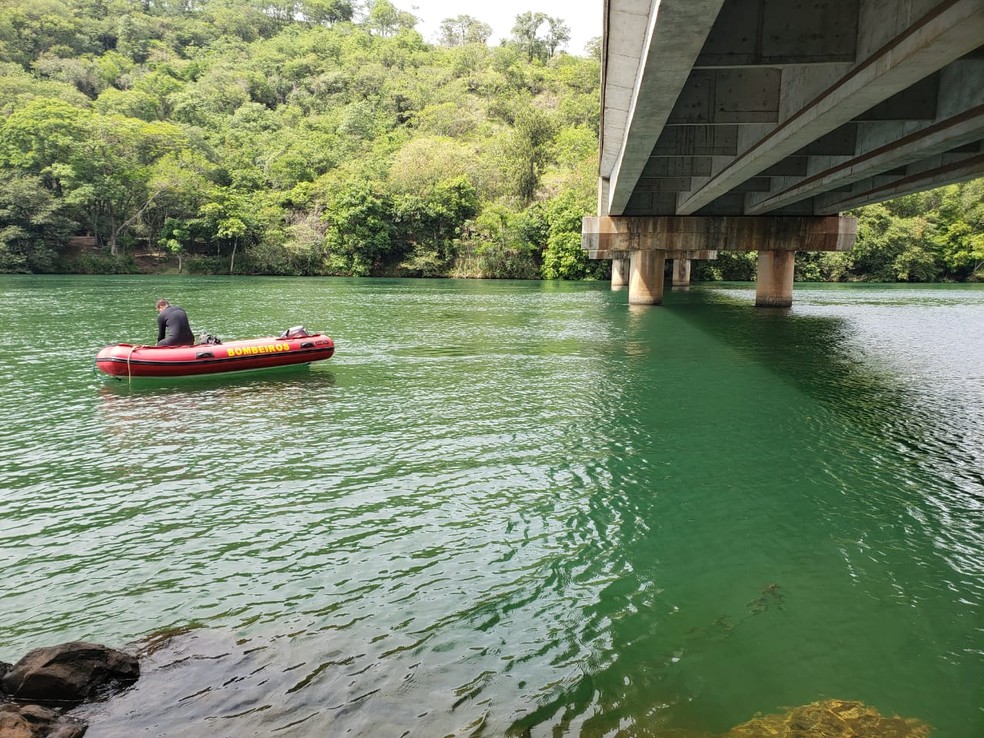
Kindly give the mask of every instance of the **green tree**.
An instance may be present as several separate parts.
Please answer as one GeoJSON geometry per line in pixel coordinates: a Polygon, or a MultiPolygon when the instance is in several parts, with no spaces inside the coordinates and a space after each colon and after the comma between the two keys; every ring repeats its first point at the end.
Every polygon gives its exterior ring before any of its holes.
{"type": "Polygon", "coordinates": [[[80,19],[70,0],[5,0],[0,6],[0,50],[3,60],[14,61],[26,68],[46,52],[57,51],[59,56],[74,56],[103,50],[98,34],[99,24],[94,18],[84,16],[80,19]]]}
{"type": "Polygon", "coordinates": [[[885,203],[869,206],[858,213],[858,235],[856,243],[850,254],[851,270],[856,277],[867,280],[884,282],[905,281],[928,281],[939,275],[940,269],[926,239],[929,229],[929,222],[921,215],[900,218],[897,212],[917,212],[916,200],[903,200],[892,203],[885,203]]]}
{"type": "Polygon", "coordinates": [[[170,218],[166,218],[162,231],[162,237],[158,240],[158,244],[167,249],[178,257],[178,272],[180,273],[183,268],[183,259],[186,253],[186,244],[189,240],[191,235],[191,231],[186,222],[181,220],[170,218]]]}
{"type": "Polygon", "coordinates": [[[12,170],[0,170],[0,272],[29,271],[52,271],[57,256],[74,230],[74,224],[63,214],[63,205],[37,176],[12,170]]]}
{"type": "Polygon", "coordinates": [[[570,41],[571,35],[569,26],[562,20],[558,18],[548,17],[547,19],[548,29],[544,40],[544,44],[548,52],[549,57],[553,57],[561,47],[570,41]]]}
{"type": "Polygon", "coordinates": [[[548,114],[536,108],[526,108],[517,115],[512,132],[507,144],[506,150],[517,196],[525,203],[532,202],[537,192],[541,176],[549,160],[551,144],[556,134],[556,128],[548,114]]]}
{"type": "Polygon", "coordinates": [[[165,224],[167,220],[179,220],[187,224],[190,236],[182,243],[191,244],[191,232],[195,229],[195,221],[200,209],[212,196],[214,188],[215,167],[198,152],[190,148],[182,148],[176,151],[169,152],[154,161],[148,172],[147,191],[154,196],[147,209],[143,212],[139,224],[135,224],[134,231],[143,234],[150,243],[158,239],[157,233],[166,229],[165,224]]]}
{"type": "Polygon", "coordinates": [[[534,279],[540,277],[539,248],[536,243],[542,235],[542,224],[529,213],[515,211],[503,203],[497,203],[486,206],[472,224],[467,243],[469,257],[474,261],[479,276],[490,278],[534,279]]]}
{"type": "Polygon", "coordinates": [[[168,123],[143,121],[116,115],[91,117],[84,140],[79,141],[68,161],[58,166],[56,171],[64,185],[66,200],[83,212],[91,230],[107,243],[112,256],[118,256],[120,240],[167,189],[163,180],[151,186],[154,163],[166,154],[180,150],[185,143],[181,130],[168,123]]]}
{"type": "Polygon", "coordinates": [[[381,36],[388,37],[393,35],[402,28],[411,29],[417,24],[417,18],[412,14],[398,9],[388,0],[374,0],[368,14],[367,21],[367,27],[381,36]]]}
{"type": "Polygon", "coordinates": [[[325,215],[326,226],[325,245],[328,257],[328,267],[331,273],[359,276],[369,276],[388,257],[392,249],[393,231],[392,206],[387,196],[367,182],[356,181],[343,186],[332,198],[325,215]]]}
{"type": "Polygon", "coordinates": [[[932,240],[939,251],[943,261],[951,273],[964,278],[977,279],[984,277],[984,178],[965,183],[942,188],[939,192],[938,224],[932,240]]]}
{"type": "Polygon", "coordinates": [[[546,53],[546,47],[544,41],[540,39],[538,34],[542,25],[548,22],[548,16],[541,12],[529,11],[516,16],[514,25],[512,29],[512,40],[523,52],[528,62],[532,62],[536,58],[543,58],[546,53]]]}
{"type": "Polygon", "coordinates": [[[581,245],[581,224],[583,215],[588,212],[586,203],[579,199],[575,190],[568,190],[544,205],[545,216],[549,227],[546,247],[543,253],[541,274],[546,279],[580,280],[590,275],[595,276],[596,272],[581,245]]]}
{"type": "Polygon", "coordinates": [[[229,253],[229,274],[235,273],[235,262],[239,246],[247,241],[251,234],[258,232],[258,226],[248,197],[242,193],[223,188],[213,194],[213,199],[200,207],[199,214],[199,223],[209,241],[217,244],[217,254],[221,253],[223,243],[227,245],[229,253]]]}
{"type": "Polygon", "coordinates": [[[439,40],[442,45],[450,47],[461,46],[467,44],[486,44],[492,32],[491,26],[468,15],[459,15],[452,18],[447,18],[441,21],[439,32],[439,40]]]}
{"type": "Polygon", "coordinates": [[[536,59],[546,62],[565,44],[570,40],[570,29],[562,19],[551,17],[541,12],[535,12],[529,11],[516,16],[514,25],[512,29],[512,40],[523,52],[528,62],[532,63],[536,59]],[[541,35],[541,29],[546,25],[546,31],[541,35]]]}
{"type": "Polygon", "coordinates": [[[410,255],[401,266],[408,272],[421,276],[445,276],[458,254],[457,241],[467,220],[474,217],[478,211],[478,198],[475,189],[466,177],[460,176],[445,181],[420,193],[404,194],[394,198],[394,214],[398,224],[395,236],[403,245],[403,251],[409,251],[410,255]]]}
{"type": "Polygon", "coordinates": [[[119,90],[115,88],[108,88],[101,93],[94,103],[94,108],[99,112],[105,114],[115,114],[147,121],[158,119],[158,100],[151,95],[140,90],[119,90]]]}
{"type": "Polygon", "coordinates": [[[38,98],[28,102],[9,116],[0,128],[0,165],[20,169],[40,176],[46,186],[57,194],[61,194],[61,183],[55,171],[57,166],[70,160],[81,141],[87,138],[92,114],[60,100],[45,98],[38,98]]]}
{"type": "MultiPolygon", "coordinates": [[[[73,233],[92,233],[115,254],[141,245],[181,244],[181,269],[273,273],[390,273],[400,265],[409,272],[538,276],[543,253],[559,256],[557,274],[575,274],[575,232],[554,228],[547,205],[571,190],[579,201],[596,168],[598,61],[559,54],[566,31],[562,22],[544,16],[523,49],[514,43],[488,48],[489,26],[466,14],[446,19],[444,46],[428,46],[413,29],[417,19],[385,0],[0,0],[0,173],[29,178],[59,215],[73,219],[73,233]],[[494,241],[487,250],[478,241],[486,236],[494,241]]],[[[23,223],[4,237],[22,254],[27,243],[23,223]]]]}
{"type": "Polygon", "coordinates": [[[301,7],[303,16],[312,22],[331,26],[340,22],[352,21],[354,10],[353,3],[349,0],[301,0],[301,7]]]}

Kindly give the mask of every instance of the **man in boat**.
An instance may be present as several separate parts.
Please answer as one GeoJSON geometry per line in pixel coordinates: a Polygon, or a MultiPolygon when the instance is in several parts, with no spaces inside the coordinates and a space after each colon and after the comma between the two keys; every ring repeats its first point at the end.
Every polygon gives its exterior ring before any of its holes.
{"type": "Polygon", "coordinates": [[[156,307],[158,314],[157,322],[158,326],[157,346],[179,346],[194,345],[195,339],[185,310],[177,306],[173,306],[164,298],[157,300],[156,307]]]}

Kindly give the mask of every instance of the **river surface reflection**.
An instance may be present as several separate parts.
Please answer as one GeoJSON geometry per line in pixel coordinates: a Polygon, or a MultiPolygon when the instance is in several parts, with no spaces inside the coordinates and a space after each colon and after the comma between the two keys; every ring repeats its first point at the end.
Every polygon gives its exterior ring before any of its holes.
{"type": "Polygon", "coordinates": [[[662,308],[630,309],[607,285],[425,280],[2,277],[0,281],[0,376],[7,391],[0,415],[0,543],[6,587],[0,610],[0,660],[12,661],[36,645],[79,639],[144,649],[144,674],[134,689],[111,702],[86,708],[90,738],[126,736],[718,736],[755,715],[828,699],[852,700],[932,725],[937,736],[972,738],[984,733],[984,294],[982,288],[799,286],[791,311],[756,311],[750,285],[716,285],[669,293],[662,308]],[[113,341],[147,342],[154,330],[153,300],[162,295],[187,308],[194,327],[230,338],[274,334],[299,323],[334,337],[336,357],[301,372],[180,384],[108,384],[91,373],[95,351],[113,341]]]}

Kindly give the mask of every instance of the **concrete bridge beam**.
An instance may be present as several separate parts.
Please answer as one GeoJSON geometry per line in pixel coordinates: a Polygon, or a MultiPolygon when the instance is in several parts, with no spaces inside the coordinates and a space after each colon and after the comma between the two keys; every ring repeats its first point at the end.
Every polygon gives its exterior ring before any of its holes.
{"type": "MultiPolygon", "coordinates": [[[[651,250],[667,252],[703,252],[724,250],[751,251],[771,250],[846,251],[851,249],[856,239],[857,221],[852,217],[826,216],[747,217],[711,216],[637,216],[605,217],[589,216],[582,219],[582,247],[590,258],[612,258],[612,253],[651,250]]],[[[688,258],[708,258],[703,255],[688,258]]]]}
{"type": "Polygon", "coordinates": [[[847,251],[855,244],[857,222],[855,218],[832,216],[760,217],[668,216],[610,217],[585,217],[582,222],[582,246],[591,258],[609,258],[620,260],[626,251],[630,253],[629,284],[629,302],[633,304],[661,304],[663,296],[663,270],[667,257],[675,261],[673,286],[689,284],[690,258],[716,258],[718,250],[759,251],[759,269],[756,306],[787,307],[791,305],[795,251],[847,251]]]}
{"type": "MultiPolygon", "coordinates": [[[[748,119],[749,124],[739,137],[739,153],[734,159],[721,159],[711,177],[695,180],[692,190],[680,193],[674,210],[679,214],[693,214],[726,195],[742,182],[793,155],[799,150],[853,120],[882,119],[899,115],[899,105],[910,111],[923,98],[933,103],[939,90],[931,96],[922,94],[922,86],[936,84],[929,76],[978,48],[984,35],[984,17],[979,0],[952,0],[940,3],[920,17],[912,18],[906,13],[871,15],[878,3],[862,3],[858,32],[858,63],[845,67],[836,63],[830,67],[827,74],[790,71],[782,76],[782,89],[776,125],[761,137],[755,129],[759,119],[748,119]],[[885,22],[886,15],[902,24],[899,29],[885,22]]],[[[969,89],[974,85],[961,82],[960,88],[969,89]]],[[[774,201],[770,205],[774,208],[782,203],[774,201]]],[[[919,115],[933,117],[931,111],[919,115]]],[[[920,188],[910,184],[909,191],[920,188]]]]}

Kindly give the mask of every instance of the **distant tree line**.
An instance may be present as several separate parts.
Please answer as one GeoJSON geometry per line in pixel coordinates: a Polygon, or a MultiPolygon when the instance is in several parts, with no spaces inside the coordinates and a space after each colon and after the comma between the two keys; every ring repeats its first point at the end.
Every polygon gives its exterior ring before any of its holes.
{"type": "MultiPolygon", "coordinates": [[[[161,261],[157,268],[192,273],[449,276],[567,279],[607,278],[609,264],[587,260],[580,248],[580,218],[596,209],[600,65],[597,40],[582,55],[565,52],[571,33],[563,20],[532,11],[517,16],[510,39],[490,47],[491,26],[464,13],[441,22],[437,44],[427,44],[416,30],[417,17],[383,0],[0,0],[0,272],[133,272],[137,256],[161,261]]],[[[971,279],[982,270],[981,182],[972,182],[862,210],[859,244],[850,254],[801,254],[798,275],[812,279],[971,279]]],[[[746,278],[749,255],[727,254],[697,271],[706,278],[746,278]]]]}
{"type": "Polygon", "coordinates": [[[187,272],[580,278],[604,274],[607,265],[586,261],[579,247],[580,216],[593,209],[597,152],[599,61],[596,53],[579,56],[562,52],[570,34],[562,22],[539,14],[520,14],[512,39],[491,49],[489,26],[466,14],[443,21],[440,44],[428,45],[414,28],[418,19],[385,0],[364,3],[347,0],[0,0],[0,270],[41,272],[67,269],[104,272],[132,270],[134,254],[156,253],[172,268],[187,272]]]}

